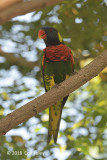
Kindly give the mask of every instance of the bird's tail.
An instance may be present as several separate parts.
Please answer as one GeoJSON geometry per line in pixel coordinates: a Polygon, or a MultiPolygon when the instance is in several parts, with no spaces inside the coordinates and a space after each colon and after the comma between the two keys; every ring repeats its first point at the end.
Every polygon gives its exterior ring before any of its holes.
{"type": "Polygon", "coordinates": [[[62,111],[61,102],[58,102],[58,103],[54,105],[49,108],[49,123],[48,134],[48,138],[47,142],[48,144],[53,136],[54,142],[55,143],[56,143],[59,129],[61,117],[62,111]]]}
{"type": "Polygon", "coordinates": [[[64,105],[68,97],[69,96],[66,97],[62,100],[58,102],[56,102],[58,103],[54,105],[49,108],[49,121],[48,136],[47,143],[49,143],[51,139],[52,138],[53,138],[55,145],[57,141],[58,134],[60,123],[62,111],[64,105]]]}

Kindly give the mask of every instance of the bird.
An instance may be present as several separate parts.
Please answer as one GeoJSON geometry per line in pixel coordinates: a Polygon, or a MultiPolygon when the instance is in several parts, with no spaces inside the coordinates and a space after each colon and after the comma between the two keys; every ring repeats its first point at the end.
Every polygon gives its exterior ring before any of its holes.
{"type": "MultiPolygon", "coordinates": [[[[70,76],[74,71],[74,60],[73,55],[70,48],[65,45],[62,37],[60,33],[55,28],[48,26],[43,26],[38,32],[38,38],[43,39],[44,42],[46,46],[47,47],[43,49],[42,64],[41,63],[42,69],[42,74],[44,85],[45,90],[46,92],[48,91],[54,86],[59,84],[66,79],[68,79],[70,76]]],[[[54,142],[55,145],[57,143],[57,139],[60,125],[62,110],[66,102],[69,95],[59,101],[55,104],[50,107],[49,108],[49,120],[48,133],[47,144],[49,144],[52,138],[54,142]]]]}

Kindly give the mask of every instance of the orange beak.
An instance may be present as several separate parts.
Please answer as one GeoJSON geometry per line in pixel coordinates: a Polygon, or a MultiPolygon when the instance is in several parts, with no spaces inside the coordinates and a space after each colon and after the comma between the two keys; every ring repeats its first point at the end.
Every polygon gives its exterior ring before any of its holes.
{"type": "Polygon", "coordinates": [[[41,39],[47,39],[47,38],[46,34],[44,30],[40,29],[38,33],[38,37],[41,39]]]}

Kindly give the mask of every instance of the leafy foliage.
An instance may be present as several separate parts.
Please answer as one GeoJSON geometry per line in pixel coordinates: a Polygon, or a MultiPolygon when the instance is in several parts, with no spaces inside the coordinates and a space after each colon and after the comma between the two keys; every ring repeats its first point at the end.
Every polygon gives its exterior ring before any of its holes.
{"type": "MultiPolygon", "coordinates": [[[[48,145],[46,144],[48,123],[48,109],[34,117],[33,117],[26,122],[21,124],[11,131],[5,136],[0,137],[0,160],[9,159],[13,160],[16,159],[25,159],[29,160],[37,159],[54,160],[58,159],[77,160],[94,160],[98,159],[102,160],[107,159],[106,151],[107,153],[107,115],[106,117],[107,109],[107,68],[98,76],[76,91],[70,95],[63,112],[59,136],[58,142],[57,146],[52,144],[48,145]]],[[[38,31],[43,25],[48,25],[57,28],[63,37],[67,45],[72,48],[75,60],[75,68],[77,70],[85,65],[107,48],[107,4],[106,0],[93,1],[91,0],[64,0],[62,3],[45,9],[41,11],[34,12],[25,16],[17,18],[17,17],[1,26],[0,27],[0,47],[5,51],[9,52],[8,54],[12,52],[14,56],[25,58],[28,61],[39,61],[41,56],[42,50],[45,47],[43,43],[39,41],[37,37],[38,31]]],[[[25,68],[18,65],[11,65],[7,58],[0,57],[0,118],[11,112],[15,109],[26,103],[35,97],[39,96],[44,92],[40,70],[40,66],[35,66],[32,70],[27,67],[25,68]]]]}

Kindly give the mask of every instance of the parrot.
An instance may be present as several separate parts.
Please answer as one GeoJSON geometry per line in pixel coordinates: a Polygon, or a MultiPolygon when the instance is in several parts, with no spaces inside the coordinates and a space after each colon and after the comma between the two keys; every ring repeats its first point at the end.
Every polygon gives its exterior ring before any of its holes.
{"type": "MultiPolygon", "coordinates": [[[[65,45],[62,37],[60,33],[55,28],[48,26],[43,26],[38,32],[38,38],[43,39],[44,42],[46,46],[47,47],[43,49],[43,54],[41,63],[43,80],[44,86],[46,92],[56,85],[69,78],[70,76],[74,71],[74,60],[73,55],[70,48],[65,45]]],[[[49,120],[48,133],[47,144],[49,144],[52,138],[54,142],[55,145],[57,143],[57,139],[60,125],[62,110],[66,102],[69,95],[59,101],[55,104],[50,107],[49,108],[49,120]]]]}

